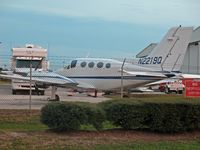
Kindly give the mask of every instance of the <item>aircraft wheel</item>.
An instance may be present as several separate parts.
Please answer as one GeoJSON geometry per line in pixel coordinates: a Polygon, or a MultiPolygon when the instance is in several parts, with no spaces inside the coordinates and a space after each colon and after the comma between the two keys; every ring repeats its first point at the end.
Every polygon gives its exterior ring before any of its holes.
{"type": "Polygon", "coordinates": [[[60,99],[58,95],[56,93],[55,98],[56,99],[52,99],[49,97],[46,99],[49,101],[60,101],[60,99]]]}
{"type": "Polygon", "coordinates": [[[184,91],[180,90],[179,89],[178,94],[183,94],[183,92],[184,91]]]}
{"type": "Polygon", "coordinates": [[[55,101],[60,101],[60,99],[58,95],[56,93],[55,97],[55,101]]]}
{"type": "Polygon", "coordinates": [[[168,94],[170,93],[170,91],[168,87],[165,87],[165,93],[168,94]]]}
{"type": "Polygon", "coordinates": [[[16,95],[16,90],[12,90],[12,94],[15,95],[16,95]]]}
{"type": "Polygon", "coordinates": [[[42,91],[39,91],[39,95],[44,95],[44,91],[40,90],[42,91]]]}
{"type": "Polygon", "coordinates": [[[45,91],[43,91],[42,90],[41,95],[44,95],[45,93],[45,91]]]}

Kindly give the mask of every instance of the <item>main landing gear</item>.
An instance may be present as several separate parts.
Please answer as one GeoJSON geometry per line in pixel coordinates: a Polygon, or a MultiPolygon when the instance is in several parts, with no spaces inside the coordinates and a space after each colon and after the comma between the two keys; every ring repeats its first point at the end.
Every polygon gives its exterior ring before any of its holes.
{"type": "Polygon", "coordinates": [[[96,88],[94,91],[94,97],[97,97],[97,94],[98,90],[96,88]]]}
{"type": "Polygon", "coordinates": [[[57,88],[56,86],[52,86],[51,95],[51,97],[46,99],[49,101],[60,101],[60,99],[58,95],[56,94],[57,88]]]}

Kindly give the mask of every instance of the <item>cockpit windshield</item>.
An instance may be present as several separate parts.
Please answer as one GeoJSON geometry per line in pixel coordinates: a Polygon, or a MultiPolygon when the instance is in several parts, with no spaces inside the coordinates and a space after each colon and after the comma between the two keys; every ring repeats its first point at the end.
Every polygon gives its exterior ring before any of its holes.
{"type": "Polygon", "coordinates": [[[71,63],[71,68],[75,68],[77,63],[77,60],[73,60],[71,63]]]}

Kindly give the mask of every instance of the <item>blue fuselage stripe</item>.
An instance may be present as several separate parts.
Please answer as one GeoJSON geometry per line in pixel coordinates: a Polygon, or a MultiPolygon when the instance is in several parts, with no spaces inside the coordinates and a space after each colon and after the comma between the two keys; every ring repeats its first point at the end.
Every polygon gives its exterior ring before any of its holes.
{"type": "MultiPolygon", "coordinates": [[[[66,78],[73,79],[106,79],[104,80],[109,79],[113,79],[118,80],[116,79],[121,79],[121,76],[70,76],[66,78]]],[[[139,75],[137,76],[123,76],[123,79],[126,80],[151,80],[160,79],[164,79],[160,77],[150,76],[145,76],[139,75]]],[[[58,76],[34,76],[32,77],[39,78],[49,78],[60,79],[64,79],[58,76]]]]}
{"type": "MultiPolygon", "coordinates": [[[[75,79],[121,79],[121,76],[72,76],[68,78],[75,79]]],[[[146,77],[147,76],[124,76],[123,79],[128,80],[153,80],[158,79],[162,79],[164,78],[150,76],[146,77]]]]}

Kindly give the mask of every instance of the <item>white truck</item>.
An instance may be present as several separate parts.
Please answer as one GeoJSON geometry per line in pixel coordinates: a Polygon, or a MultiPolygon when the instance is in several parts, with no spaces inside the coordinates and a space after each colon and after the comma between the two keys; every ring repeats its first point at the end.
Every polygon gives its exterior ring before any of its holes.
{"type": "Polygon", "coordinates": [[[185,88],[185,87],[181,80],[176,81],[167,83],[166,82],[165,89],[165,93],[170,94],[168,93],[173,93],[173,92],[178,94],[182,94],[185,88]]]}
{"type": "MultiPolygon", "coordinates": [[[[25,47],[22,47],[12,48],[11,68],[14,71],[19,73],[26,72],[30,72],[30,61],[32,65],[32,70],[35,70],[37,67],[37,70],[45,71],[48,70],[47,51],[48,50],[41,47],[30,44],[26,44],[25,47]]],[[[14,94],[14,95],[18,93],[28,94],[30,90],[30,83],[25,81],[19,80],[14,80],[13,78],[12,83],[12,94],[14,94]]],[[[45,90],[42,88],[38,88],[37,85],[32,84],[32,88],[33,94],[35,93],[39,95],[44,95],[45,90]]]]}

